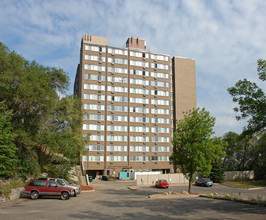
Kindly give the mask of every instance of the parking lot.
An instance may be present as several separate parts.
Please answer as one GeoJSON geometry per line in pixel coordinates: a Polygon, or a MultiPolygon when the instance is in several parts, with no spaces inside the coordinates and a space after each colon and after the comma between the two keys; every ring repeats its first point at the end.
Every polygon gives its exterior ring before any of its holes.
{"type": "MultiPolygon", "coordinates": [[[[95,192],[82,192],[79,196],[70,198],[69,200],[63,201],[57,198],[44,198],[36,200],[22,199],[8,202],[0,205],[0,219],[55,219],[148,219],[265,219],[266,208],[258,206],[228,201],[216,200],[199,197],[197,198],[173,199],[147,199],[148,195],[160,193],[172,190],[179,192],[183,190],[187,190],[187,186],[170,186],[169,189],[159,189],[152,187],[142,187],[138,190],[134,191],[127,188],[135,184],[135,182],[101,181],[95,179],[90,185],[95,188],[95,192]]],[[[234,193],[244,195],[265,195],[265,189],[257,190],[242,190],[220,185],[216,185],[210,188],[204,187],[199,187],[193,186],[192,190],[196,193],[211,193],[215,192],[220,193],[234,193]]]]}

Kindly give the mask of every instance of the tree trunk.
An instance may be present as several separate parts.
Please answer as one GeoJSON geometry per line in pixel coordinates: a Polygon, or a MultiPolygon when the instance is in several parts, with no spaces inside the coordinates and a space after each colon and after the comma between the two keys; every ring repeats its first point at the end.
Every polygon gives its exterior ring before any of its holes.
{"type": "Polygon", "coordinates": [[[192,177],[189,177],[189,184],[188,189],[188,193],[191,193],[192,179],[192,177]]]}

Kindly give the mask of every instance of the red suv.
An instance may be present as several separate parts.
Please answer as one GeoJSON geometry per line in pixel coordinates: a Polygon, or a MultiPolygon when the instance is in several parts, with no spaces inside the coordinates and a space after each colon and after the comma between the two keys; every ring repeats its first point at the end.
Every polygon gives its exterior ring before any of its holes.
{"type": "Polygon", "coordinates": [[[39,180],[32,180],[26,185],[25,190],[25,194],[26,194],[30,195],[31,199],[35,199],[34,200],[40,197],[41,196],[61,196],[59,197],[63,200],[69,199],[69,197],[74,195],[74,191],[73,188],[61,186],[56,183],[55,181],[39,180]]]}
{"type": "Polygon", "coordinates": [[[157,182],[156,180],[155,187],[162,188],[169,188],[169,185],[167,181],[163,179],[159,179],[157,182]]]}

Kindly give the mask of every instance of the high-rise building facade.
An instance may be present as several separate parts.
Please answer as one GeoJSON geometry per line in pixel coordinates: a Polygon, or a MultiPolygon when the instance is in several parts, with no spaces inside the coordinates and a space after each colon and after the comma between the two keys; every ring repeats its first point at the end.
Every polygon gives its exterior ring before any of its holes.
{"type": "Polygon", "coordinates": [[[165,174],[173,171],[173,167],[169,162],[169,157],[172,153],[172,146],[173,132],[175,128],[175,121],[181,118],[183,112],[196,107],[196,93],[195,60],[178,57],[172,58],[168,55],[150,52],[147,48],[144,40],[132,37],[128,39],[124,48],[117,48],[108,45],[108,38],[90,35],[84,35],[81,42],[80,61],[77,70],[74,87],[74,93],[81,98],[83,105],[83,135],[90,135],[90,143],[86,146],[88,150],[87,154],[82,156],[82,168],[89,176],[104,175],[117,175],[122,171],[160,171],[165,174]]]}

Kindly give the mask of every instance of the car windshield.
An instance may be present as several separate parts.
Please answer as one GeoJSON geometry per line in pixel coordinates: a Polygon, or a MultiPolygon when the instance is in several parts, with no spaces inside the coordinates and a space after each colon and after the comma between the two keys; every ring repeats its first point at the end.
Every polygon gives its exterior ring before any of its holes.
{"type": "Polygon", "coordinates": [[[212,181],[208,178],[204,178],[203,181],[212,181]]]}
{"type": "Polygon", "coordinates": [[[164,183],[168,181],[165,180],[161,180],[161,182],[163,182],[164,183]]]}
{"type": "Polygon", "coordinates": [[[60,185],[62,186],[64,183],[62,180],[58,179],[56,182],[60,185]]]}

